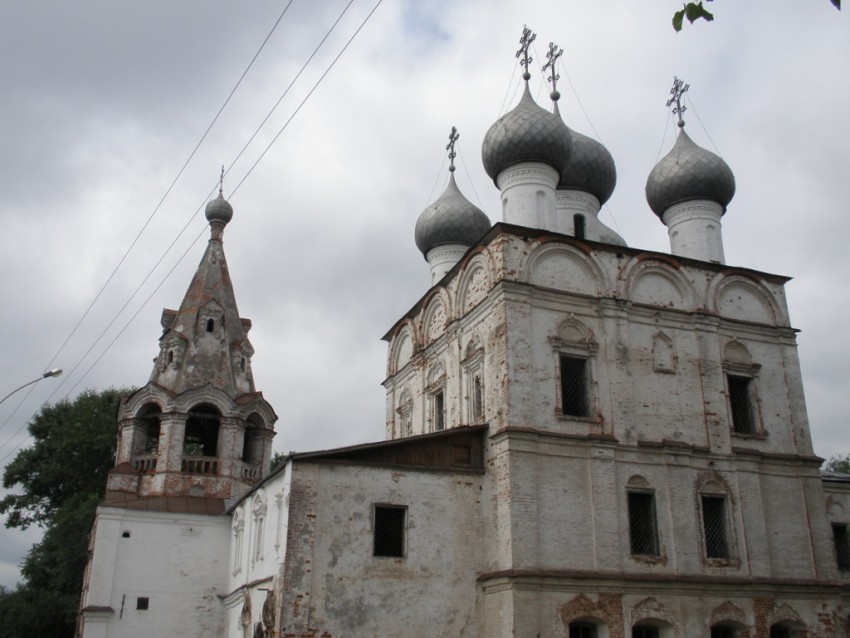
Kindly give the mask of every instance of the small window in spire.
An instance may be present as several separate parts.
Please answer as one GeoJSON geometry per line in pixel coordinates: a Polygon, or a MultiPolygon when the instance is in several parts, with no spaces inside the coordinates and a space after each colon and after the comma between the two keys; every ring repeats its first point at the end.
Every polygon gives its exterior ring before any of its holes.
{"type": "Polygon", "coordinates": [[[207,320],[206,325],[206,331],[211,334],[214,330],[214,320],[211,318],[207,320]]]}
{"type": "Polygon", "coordinates": [[[174,355],[173,350],[169,350],[167,356],[167,362],[169,365],[173,363],[174,357],[174,355]]]}

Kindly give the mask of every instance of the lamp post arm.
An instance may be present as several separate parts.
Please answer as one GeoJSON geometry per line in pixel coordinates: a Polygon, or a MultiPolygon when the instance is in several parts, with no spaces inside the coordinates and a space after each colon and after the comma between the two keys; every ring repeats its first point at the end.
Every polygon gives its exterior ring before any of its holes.
{"type": "Polygon", "coordinates": [[[0,405],[4,402],[10,397],[22,389],[27,387],[40,381],[45,378],[58,376],[62,374],[62,369],[53,369],[44,373],[39,377],[24,384],[15,389],[9,393],[0,400],[0,405]]]}

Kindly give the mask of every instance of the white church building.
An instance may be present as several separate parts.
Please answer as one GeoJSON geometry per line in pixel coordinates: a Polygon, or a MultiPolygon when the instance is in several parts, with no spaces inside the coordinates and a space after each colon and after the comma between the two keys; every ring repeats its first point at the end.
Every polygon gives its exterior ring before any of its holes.
{"type": "Polygon", "coordinates": [[[678,139],[647,178],[646,201],[669,231],[669,254],[633,248],[597,218],[617,182],[613,156],[599,143],[567,127],[557,110],[537,105],[528,90],[528,58],[523,55],[526,89],[516,107],[493,124],[482,143],[483,164],[501,194],[501,221],[495,224],[461,194],[453,178],[454,132],[450,139],[451,176],[445,192],[418,217],[414,240],[430,266],[432,287],[387,331],[386,438],[383,442],[295,455],[270,470],[275,412],[254,386],[248,320],[239,316],[221,241],[233,211],[221,194],[207,208],[210,242],[178,311],[164,310],[159,352],[150,380],[120,407],[118,453],[92,533],[78,632],[83,638],[172,636],[206,638],[694,638],[833,638],[850,636],[850,485],[839,476],[822,475],[812,447],[796,344],[785,296],[785,277],[724,263],[721,222],[736,189],[732,172],[723,159],[692,142],[680,117],[678,139]]]}

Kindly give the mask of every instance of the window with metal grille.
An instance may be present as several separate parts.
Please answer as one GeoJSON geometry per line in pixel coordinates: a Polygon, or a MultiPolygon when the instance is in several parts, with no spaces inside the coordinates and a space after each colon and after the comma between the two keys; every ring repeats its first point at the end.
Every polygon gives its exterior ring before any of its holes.
{"type": "Polygon", "coordinates": [[[564,415],[584,417],[589,416],[587,389],[587,360],[562,354],[560,358],[561,393],[562,411],[564,415]]]}
{"type": "Polygon", "coordinates": [[[710,634],[711,638],[735,638],[737,634],[734,628],[728,626],[720,625],[711,628],[711,632],[710,634]]]}
{"type": "Polygon", "coordinates": [[[756,430],[751,398],[751,385],[752,379],[748,377],[735,376],[730,374],[727,378],[729,393],[729,399],[732,418],[732,424],[734,432],[741,434],[754,434],[756,430]]]}
{"type": "Polygon", "coordinates": [[[659,555],[656,520],[656,514],[654,502],[654,494],[645,492],[628,492],[628,499],[629,527],[631,553],[637,555],[659,555]]]}
{"type": "Polygon", "coordinates": [[[374,509],[374,532],[373,555],[385,557],[403,557],[405,552],[405,530],[406,508],[395,506],[382,506],[376,505],[374,509]]]}
{"type": "Polygon", "coordinates": [[[654,626],[644,625],[637,625],[632,628],[632,638],[659,638],[660,634],[658,628],[654,626]]]}
{"type": "Polygon", "coordinates": [[[434,430],[441,430],[445,429],[445,408],[444,393],[442,389],[434,393],[433,398],[434,426],[434,430]]]}
{"type": "Polygon", "coordinates": [[[725,496],[714,496],[704,495],[701,497],[702,507],[703,524],[706,558],[729,558],[729,551],[727,537],[725,496]]]}
{"type": "Polygon", "coordinates": [[[789,628],[785,626],[781,625],[773,625],[770,629],[770,638],[791,638],[791,632],[789,628]]]}
{"type": "Polygon", "coordinates": [[[840,570],[850,570],[850,539],[848,539],[848,525],[843,523],[839,524],[833,523],[832,526],[834,545],[836,555],[837,565],[840,570]]]}
{"type": "Polygon", "coordinates": [[[595,625],[588,623],[577,622],[579,623],[571,623],[569,626],[569,638],[597,638],[597,631],[595,625]]]}

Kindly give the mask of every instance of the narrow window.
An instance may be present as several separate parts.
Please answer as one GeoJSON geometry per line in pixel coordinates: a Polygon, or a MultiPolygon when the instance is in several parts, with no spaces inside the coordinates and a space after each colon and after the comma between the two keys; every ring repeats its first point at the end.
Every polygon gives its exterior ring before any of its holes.
{"type": "Polygon", "coordinates": [[[405,550],[405,530],[406,508],[394,506],[382,506],[376,505],[374,509],[374,532],[373,555],[381,557],[403,557],[405,550]]]}
{"type": "Polygon", "coordinates": [[[137,597],[136,606],[136,610],[149,610],[149,597],[137,597]]]}
{"type": "Polygon", "coordinates": [[[583,417],[589,416],[587,392],[587,359],[564,355],[560,355],[560,362],[562,413],[565,415],[583,417]]]}
{"type": "Polygon", "coordinates": [[[654,494],[645,492],[628,492],[629,529],[631,553],[635,555],[651,555],[655,556],[659,555],[654,494]]]}
{"type": "Polygon", "coordinates": [[[444,393],[442,389],[434,393],[433,398],[434,424],[434,430],[441,430],[445,429],[445,408],[444,393]]]}
{"type": "Polygon", "coordinates": [[[701,498],[706,558],[729,558],[727,535],[725,497],[721,496],[711,496],[703,495],[701,498]]]}
{"type": "Polygon", "coordinates": [[[731,627],[722,625],[718,625],[711,628],[711,638],[735,638],[737,634],[735,630],[731,627]]]}
{"type": "Polygon", "coordinates": [[[637,625],[632,628],[632,638],[659,638],[660,634],[657,627],[648,625],[637,625]]]}
{"type": "Polygon", "coordinates": [[[586,224],[584,215],[579,214],[575,214],[573,220],[574,218],[574,236],[579,239],[585,239],[585,232],[586,224]]]}
{"type": "Polygon", "coordinates": [[[569,638],[597,638],[596,626],[589,623],[576,622],[569,625],[569,638]]]}
{"type": "Polygon", "coordinates": [[[481,379],[479,375],[475,375],[472,384],[472,419],[474,423],[481,419],[482,415],[482,390],[481,379]]]}
{"type": "Polygon", "coordinates": [[[732,421],[733,431],[740,434],[752,434],[756,431],[752,407],[750,386],[752,380],[748,377],[735,376],[730,374],[727,377],[729,392],[729,400],[732,417],[732,421]]]}
{"type": "Polygon", "coordinates": [[[847,524],[841,523],[837,524],[833,522],[832,529],[837,565],[839,569],[843,571],[850,570],[850,539],[848,539],[848,533],[847,524]]]}
{"type": "Polygon", "coordinates": [[[206,323],[206,332],[210,333],[214,331],[214,320],[212,319],[208,319],[206,323]]]}
{"type": "Polygon", "coordinates": [[[169,350],[167,354],[167,362],[168,364],[172,364],[174,359],[174,355],[173,350],[169,350]]]}

